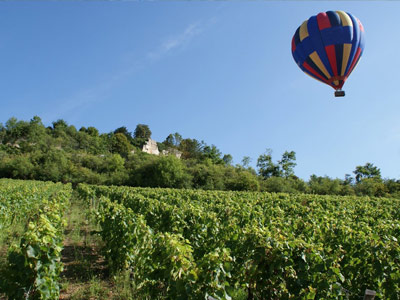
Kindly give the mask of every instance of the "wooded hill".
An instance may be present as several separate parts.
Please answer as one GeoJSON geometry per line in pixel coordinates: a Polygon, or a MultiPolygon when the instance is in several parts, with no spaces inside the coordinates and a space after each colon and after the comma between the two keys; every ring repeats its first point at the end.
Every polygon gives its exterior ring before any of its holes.
{"type": "Polygon", "coordinates": [[[278,161],[273,162],[271,149],[260,155],[257,161],[257,171],[250,167],[250,157],[244,157],[241,164],[232,165],[233,157],[229,154],[224,154],[214,145],[209,145],[204,142],[189,138],[183,138],[179,133],[169,134],[163,142],[157,142],[158,149],[168,151],[171,155],[152,155],[142,151],[143,146],[151,136],[151,131],[147,125],[138,124],[132,134],[125,126],[108,133],[100,133],[96,127],[83,127],[79,129],[63,120],[53,121],[52,126],[46,127],[38,116],[34,116],[29,122],[10,118],[4,125],[0,123],[0,177],[20,179],[31,179],[58,182],[70,182],[75,185],[79,183],[157,187],[190,188],[212,190],[238,190],[347,195],[400,196],[400,181],[396,179],[382,179],[379,168],[370,163],[355,168],[353,176],[346,174],[344,179],[335,179],[313,175],[307,182],[295,176],[294,169],[296,162],[295,151],[286,151],[278,161]],[[181,153],[181,157],[177,158],[175,153],[181,153]]]}

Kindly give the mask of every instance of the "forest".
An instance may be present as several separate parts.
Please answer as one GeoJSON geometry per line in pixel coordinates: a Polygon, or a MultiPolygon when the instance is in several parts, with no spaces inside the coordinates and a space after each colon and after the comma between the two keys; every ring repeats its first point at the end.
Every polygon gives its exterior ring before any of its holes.
{"type": "Polygon", "coordinates": [[[250,166],[251,161],[250,157],[244,157],[239,164],[234,164],[232,155],[223,153],[214,145],[191,138],[184,138],[178,133],[171,133],[161,142],[157,142],[158,151],[170,154],[153,155],[142,151],[143,146],[152,135],[149,125],[138,124],[132,133],[127,127],[120,127],[109,133],[100,133],[96,127],[81,127],[79,130],[62,119],[52,122],[52,126],[45,126],[40,117],[35,116],[29,121],[19,120],[12,116],[5,124],[0,123],[0,178],[24,179],[70,183],[75,186],[80,183],[110,185],[123,185],[137,187],[158,187],[215,190],[250,191],[298,193],[329,195],[344,195],[389,196],[396,197],[400,195],[400,180],[382,177],[380,169],[372,163],[368,162],[361,166],[355,166],[353,174],[345,174],[343,179],[313,175],[306,181],[297,177],[294,171],[296,164],[296,151],[285,151],[279,160],[273,160],[272,150],[268,149],[257,158],[256,169],[250,166]]]}

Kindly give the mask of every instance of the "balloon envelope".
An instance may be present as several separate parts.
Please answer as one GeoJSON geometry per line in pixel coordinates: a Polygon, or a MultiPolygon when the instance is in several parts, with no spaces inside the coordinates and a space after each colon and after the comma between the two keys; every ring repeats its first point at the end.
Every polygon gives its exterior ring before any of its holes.
{"type": "Polygon", "coordinates": [[[341,11],[330,11],[323,12],[306,20],[296,31],[292,40],[292,54],[295,61],[302,71],[314,78],[322,82],[331,86],[336,90],[340,90],[348,77],[357,64],[364,50],[364,29],[360,21],[355,17],[349,13],[341,11]]]}

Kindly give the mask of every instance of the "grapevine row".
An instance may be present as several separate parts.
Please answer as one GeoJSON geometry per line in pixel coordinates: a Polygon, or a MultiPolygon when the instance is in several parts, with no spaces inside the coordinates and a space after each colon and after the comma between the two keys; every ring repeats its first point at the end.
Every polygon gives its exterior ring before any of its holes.
{"type": "Polygon", "coordinates": [[[367,288],[377,290],[379,299],[398,299],[400,286],[400,250],[398,241],[400,237],[399,200],[394,199],[275,194],[240,192],[226,192],[115,187],[100,187],[81,185],[78,189],[82,197],[96,206],[106,247],[106,257],[114,271],[125,269],[130,270],[138,285],[143,287],[145,293],[152,291],[167,298],[199,299],[211,294],[214,298],[227,299],[239,290],[246,290],[249,298],[264,299],[356,299],[367,288]]]}
{"type": "Polygon", "coordinates": [[[1,179],[0,184],[0,205],[1,209],[0,224],[3,228],[9,228],[18,223],[24,225],[24,230],[19,239],[9,246],[7,257],[7,264],[0,277],[0,290],[5,293],[9,299],[59,299],[59,275],[62,270],[61,256],[63,233],[66,223],[63,215],[68,206],[72,191],[71,185],[66,185],[44,182],[9,180],[1,179]]]}

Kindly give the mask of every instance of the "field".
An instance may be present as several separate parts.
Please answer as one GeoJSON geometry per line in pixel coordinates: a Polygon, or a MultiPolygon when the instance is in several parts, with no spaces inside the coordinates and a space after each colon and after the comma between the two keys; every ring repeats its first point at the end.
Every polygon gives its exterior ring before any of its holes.
{"type": "Polygon", "coordinates": [[[69,185],[23,181],[0,180],[0,225],[2,229],[0,248],[3,281],[11,283],[2,287],[2,292],[18,299],[28,296],[39,299],[140,299],[204,299],[209,296],[216,299],[360,299],[366,288],[377,291],[377,299],[400,299],[400,208],[398,199],[234,192],[116,187],[80,185],[73,191],[69,185]],[[18,283],[18,295],[14,297],[6,287],[18,283]]]}

